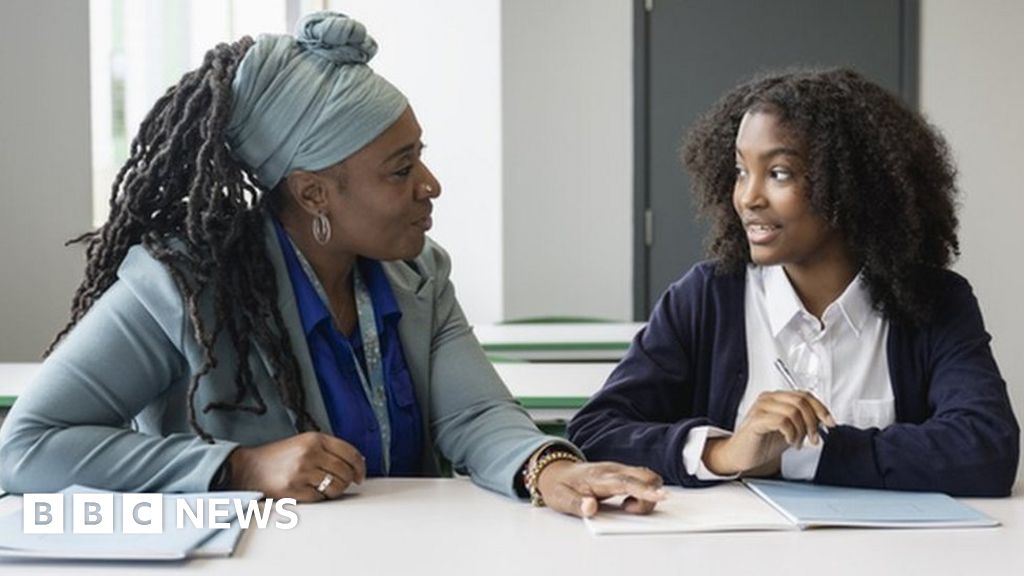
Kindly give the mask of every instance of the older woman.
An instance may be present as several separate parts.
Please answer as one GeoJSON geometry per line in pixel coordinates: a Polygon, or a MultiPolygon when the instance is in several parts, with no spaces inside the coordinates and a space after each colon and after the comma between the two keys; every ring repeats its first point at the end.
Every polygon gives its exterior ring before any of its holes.
{"type": "Polygon", "coordinates": [[[10,491],[52,491],[73,483],[125,491],[194,491],[212,488],[252,489],[305,501],[335,498],[367,476],[437,476],[445,470],[445,458],[485,488],[526,497],[566,513],[592,515],[600,498],[625,494],[627,510],[644,514],[662,497],[659,477],[649,470],[612,464],[583,464],[573,445],[541,434],[508,394],[475,339],[454,296],[448,255],[425,236],[441,186],[422,161],[421,129],[403,94],[367,66],[377,47],[362,25],[343,15],[323,11],[302,19],[297,36],[267,35],[216,47],[158,101],[144,122],[114,185],[110,217],[103,227],[78,239],[88,244],[86,277],[75,295],[70,323],[57,339],[35,382],[13,408],[0,436],[0,483],[10,491]]]}

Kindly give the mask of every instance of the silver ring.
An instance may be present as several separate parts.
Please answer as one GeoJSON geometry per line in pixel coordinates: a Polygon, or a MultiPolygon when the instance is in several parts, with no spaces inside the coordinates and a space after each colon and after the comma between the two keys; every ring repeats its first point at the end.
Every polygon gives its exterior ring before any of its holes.
{"type": "Polygon", "coordinates": [[[429,194],[433,193],[433,191],[434,191],[432,186],[428,184],[424,184],[423,186],[426,193],[429,194]]]}
{"type": "Polygon", "coordinates": [[[333,481],[333,477],[331,474],[327,473],[321,481],[316,487],[316,491],[326,496],[326,490],[329,488],[333,481]]]}

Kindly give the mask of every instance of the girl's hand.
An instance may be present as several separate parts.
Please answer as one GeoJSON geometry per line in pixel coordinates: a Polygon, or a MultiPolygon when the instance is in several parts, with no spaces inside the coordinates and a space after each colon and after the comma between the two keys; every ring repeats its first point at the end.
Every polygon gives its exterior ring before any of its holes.
{"type": "Polygon", "coordinates": [[[787,391],[763,392],[758,398],[733,436],[726,438],[708,440],[703,457],[705,466],[713,473],[724,476],[734,474],[764,476],[775,475],[779,471],[782,452],[791,447],[800,448],[806,438],[812,445],[820,442],[819,425],[830,427],[837,425],[828,410],[815,396],[807,392],[787,391]]]}

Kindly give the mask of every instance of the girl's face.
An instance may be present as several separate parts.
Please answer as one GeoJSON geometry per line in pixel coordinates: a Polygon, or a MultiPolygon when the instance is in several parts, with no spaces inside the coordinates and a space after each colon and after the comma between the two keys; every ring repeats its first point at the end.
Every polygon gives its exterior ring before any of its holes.
{"type": "Polygon", "coordinates": [[[769,112],[748,112],[742,119],[736,138],[736,177],[733,194],[733,205],[742,222],[750,248],[751,258],[755,264],[811,267],[843,254],[844,246],[839,233],[820,215],[814,211],[809,201],[806,154],[802,142],[781,125],[776,114],[769,112]]]}

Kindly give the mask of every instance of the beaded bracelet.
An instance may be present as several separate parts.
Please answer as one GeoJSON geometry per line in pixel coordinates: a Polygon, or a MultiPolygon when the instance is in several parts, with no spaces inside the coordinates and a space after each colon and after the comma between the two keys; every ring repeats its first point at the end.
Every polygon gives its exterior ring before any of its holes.
{"type": "Polygon", "coordinates": [[[566,460],[574,462],[582,462],[581,458],[575,454],[564,449],[554,450],[548,448],[537,451],[531,458],[527,466],[523,472],[524,480],[524,485],[529,492],[531,504],[537,507],[545,506],[545,503],[537,485],[537,482],[543,470],[549,465],[557,461],[561,461],[566,460]]]}

